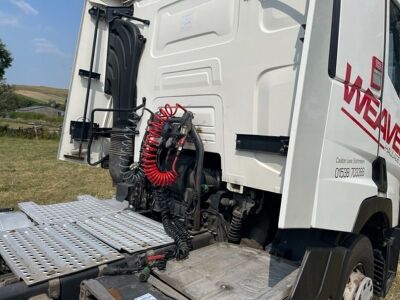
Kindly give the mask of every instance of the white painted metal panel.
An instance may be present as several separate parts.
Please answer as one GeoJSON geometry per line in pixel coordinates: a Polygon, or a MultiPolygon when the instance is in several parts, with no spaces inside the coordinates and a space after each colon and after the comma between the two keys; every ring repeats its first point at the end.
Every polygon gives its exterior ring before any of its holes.
{"type": "MultiPolygon", "coordinates": [[[[390,1],[387,14],[388,17],[387,22],[386,48],[385,75],[384,82],[383,99],[381,107],[381,112],[382,120],[381,125],[380,140],[384,147],[379,149],[379,155],[386,159],[386,162],[388,174],[388,186],[387,197],[392,199],[393,215],[393,227],[399,224],[399,209],[400,187],[400,97],[394,86],[393,80],[389,76],[389,72],[395,72],[396,69],[392,70],[394,63],[391,58],[395,55],[394,50],[394,38],[393,33],[390,32],[390,12],[396,10],[400,10],[400,5],[399,1],[390,1]]],[[[400,25],[397,19],[397,22],[391,26],[396,25],[398,27],[400,25]]],[[[399,80],[399,75],[395,77],[399,80]]]]}
{"type": "MultiPolygon", "coordinates": [[[[340,18],[337,59],[336,77],[342,81],[346,80],[345,76],[347,63],[352,65],[354,73],[364,78],[365,83],[363,88],[367,89],[370,86],[372,58],[376,57],[382,62],[384,57],[385,29],[385,11],[386,1],[376,0],[354,0],[350,1],[341,1],[340,18]]],[[[379,97],[382,92],[375,89],[371,90],[379,97]]]]}
{"type": "Polygon", "coordinates": [[[368,90],[370,85],[372,59],[374,55],[382,62],[384,45],[382,38],[384,31],[383,23],[384,9],[383,1],[368,0],[370,1],[341,1],[342,7],[340,18],[338,51],[336,70],[340,80],[330,78],[328,71],[328,63],[336,60],[332,58],[336,41],[331,36],[334,13],[334,4],[341,2],[311,1],[304,48],[305,55],[302,59],[296,99],[288,158],[279,226],[283,228],[318,228],[342,231],[352,231],[362,201],[378,194],[377,187],[372,178],[372,163],[376,158],[380,146],[378,130],[369,130],[372,121],[368,118],[374,115],[374,105],[379,105],[379,100],[368,90]],[[354,83],[358,77],[364,78],[362,86],[354,83]],[[351,12],[356,12],[359,18],[356,23],[351,12]],[[371,7],[375,7],[374,18],[370,18],[372,14],[371,7]],[[360,22],[368,18],[369,22],[360,22]],[[351,47],[355,42],[357,46],[351,47]]]}
{"type": "MultiPolygon", "coordinates": [[[[179,103],[191,109],[195,113],[194,124],[199,127],[206,151],[220,154],[222,162],[222,178],[225,182],[281,193],[285,157],[275,154],[236,150],[236,134],[289,136],[296,81],[303,45],[301,39],[304,33],[301,24],[305,24],[307,0],[296,1],[292,0],[276,1],[202,0],[167,1],[143,0],[135,2],[135,15],[151,21],[150,27],[137,23],[147,40],[140,64],[137,84],[139,105],[141,97],[146,97],[149,108],[153,110],[166,103],[179,103]]],[[[74,71],[67,113],[58,159],[69,160],[63,156],[78,152],[78,144],[69,139],[69,121],[78,119],[83,109],[86,81],[78,77],[77,72],[89,59],[91,39],[94,24],[87,12],[91,2],[87,2],[84,13],[76,65],[74,71]]],[[[104,74],[106,57],[107,29],[102,22],[94,71],[104,74]]],[[[94,86],[94,92],[90,100],[89,109],[111,107],[112,100],[103,94],[104,76],[94,86]]],[[[108,142],[94,141],[92,161],[94,161],[108,152],[108,142]]],[[[136,146],[136,161],[139,156],[139,149],[149,115],[145,115],[139,127],[140,134],[136,146]]],[[[99,114],[95,121],[103,126],[111,124],[111,115],[99,114]]],[[[104,1],[112,6],[116,1],[104,1]]]]}

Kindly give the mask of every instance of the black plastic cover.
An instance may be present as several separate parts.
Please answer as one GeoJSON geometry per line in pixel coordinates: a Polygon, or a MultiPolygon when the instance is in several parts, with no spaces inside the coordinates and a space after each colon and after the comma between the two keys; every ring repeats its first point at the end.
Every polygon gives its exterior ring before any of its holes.
{"type": "Polygon", "coordinates": [[[381,157],[377,157],[374,161],[372,165],[372,178],[376,185],[377,185],[378,189],[379,192],[386,193],[387,191],[388,184],[387,183],[387,174],[386,161],[385,159],[381,157]]]}
{"type": "MultiPolygon", "coordinates": [[[[136,83],[140,59],[146,39],[141,35],[138,27],[131,22],[120,19],[116,19],[110,23],[109,32],[109,37],[108,52],[105,79],[105,88],[104,92],[113,96],[113,105],[114,109],[133,109],[136,105],[136,83]]],[[[127,125],[128,115],[129,113],[125,111],[115,111],[113,114],[113,127],[123,128],[127,125]]]]}

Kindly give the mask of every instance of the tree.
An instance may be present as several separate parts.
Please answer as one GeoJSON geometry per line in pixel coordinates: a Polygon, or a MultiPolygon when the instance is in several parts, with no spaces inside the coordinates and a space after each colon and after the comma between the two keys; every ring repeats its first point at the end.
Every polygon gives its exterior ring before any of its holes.
{"type": "Polygon", "coordinates": [[[11,66],[12,64],[13,59],[10,52],[9,52],[4,43],[0,40],[0,111],[5,111],[12,108],[10,104],[12,101],[13,92],[12,87],[5,82],[5,77],[4,79],[5,71],[5,70],[11,66]]]}
{"type": "Polygon", "coordinates": [[[13,59],[10,52],[9,51],[6,47],[6,46],[0,39],[0,82],[4,80],[5,70],[10,67],[11,67],[13,59]]]}

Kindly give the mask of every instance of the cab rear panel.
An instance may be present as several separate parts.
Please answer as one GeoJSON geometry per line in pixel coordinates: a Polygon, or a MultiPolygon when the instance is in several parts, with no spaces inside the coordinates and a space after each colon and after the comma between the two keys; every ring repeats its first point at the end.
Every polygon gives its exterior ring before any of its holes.
{"type": "Polygon", "coordinates": [[[86,0],[58,157],[63,160],[109,169],[116,192],[116,198],[104,202],[87,195],[66,204],[38,205],[33,202],[20,203],[21,213],[0,214],[0,297],[8,300],[45,294],[58,299],[92,299],[108,299],[110,290],[122,297],[149,297],[183,299],[241,299],[245,298],[300,299],[372,299],[372,295],[385,297],[395,276],[399,254],[400,130],[400,6],[398,1],[358,0],[276,0],[140,0],[136,1],[86,0]]]}

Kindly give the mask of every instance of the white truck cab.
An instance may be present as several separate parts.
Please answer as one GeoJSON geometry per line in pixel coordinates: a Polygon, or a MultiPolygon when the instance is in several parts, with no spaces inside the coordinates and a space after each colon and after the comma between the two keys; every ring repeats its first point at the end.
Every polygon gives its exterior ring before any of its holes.
{"type": "MultiPolygon", "coordinates": [[[[85,0],[81,28],[58,156],[62,160],[109,169],[116,191],[116,200],[129,206],[115,216],[98,216],[95,209],[85,221],[68,219],[119,252],[124,249],[134,256],[142,252],[126,246],[131,236],[137,236],[142,228],[135,223],[144,216],[159,222],[172,242],[172,255],[162,270],[153,270],[145,289],[138,285],[128,291],[140,298],[149,293],[155,299],[173,298],[181,299],[367,299],[386,296],[396,275],[399,252],[400,130],[400,2],[396,0],[180,0],[85,0]],[[116,226],[114,218],[125,221],[116,226]]],[[[127,286],[121,276],[119,286],[108,272],[93,281],[82,281],[81,299],[91,296],[104,299],[104,290],[117,289],[124,298],[127,286]]],[[[150,250],[166,255],[165,244],[156,242],[150,250]]],[[[149,233],[147,238],[151,239],[162,233],[149,233]]]]}

